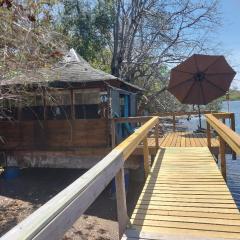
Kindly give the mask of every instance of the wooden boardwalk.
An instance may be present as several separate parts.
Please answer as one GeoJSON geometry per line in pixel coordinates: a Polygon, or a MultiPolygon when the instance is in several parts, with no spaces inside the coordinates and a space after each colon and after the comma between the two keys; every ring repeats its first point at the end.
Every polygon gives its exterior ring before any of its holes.
{"type": "Polygon", "coordinates": [[[240,239],[240,215],[229,190],[211,154],[207,147],[168,147],[158,151],[156,158],[130,220],[131,222],[123,237],[124,240],[149,239],[155,240],[160,239],[172,239],[176,240],[197,239],[240,239]]]}

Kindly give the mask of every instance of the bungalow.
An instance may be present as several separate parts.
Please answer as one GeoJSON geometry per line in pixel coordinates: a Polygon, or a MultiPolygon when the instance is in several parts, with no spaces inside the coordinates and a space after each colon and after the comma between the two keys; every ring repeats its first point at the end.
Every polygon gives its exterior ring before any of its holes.
{"type": "MultiPolygon", "coordinates": [[[[28,79],[23,80],[20,76],[15,80],[3,82],[1,84],[2,89],[13,85],[17,89],[23,87],[26,89],[27,101],[19,101],[19,105],[8,100],[2,107],[2,111],[7,114],[0,119],[0,134],[4,144],[0,144],[0,150],[4,157],[3,161],[12,166],[15,165],[27,167],[51,167],[90,168],[106,154],[111,150],[111,118],[134,116],[136,115],[136,95],[143,90],[139,87],[122,80],[114,76],[94,68],[76,53],[72,48],[53,69],[44,69],[41,73],[45,78],[31,81],[31,85],[28,79]]],[[[122,138],[128,129],[121,127],[117,129],[118,138],[122,138]]]]}

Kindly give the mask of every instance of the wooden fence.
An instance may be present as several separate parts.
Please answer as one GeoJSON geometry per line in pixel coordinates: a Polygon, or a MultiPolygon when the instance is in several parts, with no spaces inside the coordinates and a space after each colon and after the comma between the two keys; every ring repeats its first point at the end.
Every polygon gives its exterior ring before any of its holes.
{"type": "MultiPolygon", "coordinates": [[[[208,146],[210,150],[211,148],[211,128],[212,128],[216,131],[219,136],[219,140],[220,144],[219,149],[221,161],[221,168],[222,174],[225,180],[226,180],[226,164],[225,153],[226,143],[233,151],[233,159],[235,158],[236,160],[236,154],[240,154],[240,137],[235,131],[235,123],[234,114],[230,114],[231,122],[231,128],[230,128],[218,119],[219,115],[214,114],[205,114],[206,119],[207,123],[207,136],[208,146]]],[[[230,117],[227,115],[221,114],[223,116],[230,117]]]]}
{"type": "Polygon", "coordinates": [[[144,144],[143,150],[145,173],[147,175],[149,171],[148,147],[147,142],[147,135],[150,130],[158,125],[159,120],[158,117],[152,117],[143,125],[125,140],[111,151],[111,152],[92,168],[49,201],[20,223],[12,229],[1,238],[3,240],[23,240],[30,239],[39,240],[52,239],[50,240],[60,239],[64,234],[87,209],[115,176],[117,205],[117,209],[119,228],[119,237],[121,237],[125,229],[128,222],[124,176],[124,162],[133,152],[142,140],[144,144]]]}

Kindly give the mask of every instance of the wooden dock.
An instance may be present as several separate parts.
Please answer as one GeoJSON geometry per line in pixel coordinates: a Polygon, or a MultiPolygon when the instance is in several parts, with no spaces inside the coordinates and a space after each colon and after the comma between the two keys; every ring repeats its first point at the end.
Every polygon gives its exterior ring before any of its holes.
{"type": "Polygon", "coordinates": [[[225,113],[205,114],[207,125],[206,135],[178,132],[174,131],[159,138],[159,117],[142,117],[113,120],[112,128],[114,133],[115,123],[124,121],[141,123],[140,127],[116,147],[115,135],[112,133],[112,148],[111,152],[84,174],[24,220],[4,235],[1,240],[9,240],[49,239],[56,240],[61,239],[64,234],[87,209],[115,177],[119,240],[221,240],[240,239],[240,214],[225,181],[227,178],[226,161],[225,157],[227,144],[231,149],[233,158],[240,154],[240,137],[234,130],[234,115],[225,113]],[[124,165],[131,155],[141,151],[144,168],[145,184],[131,217],[128,216],[125,188],[124,165]],[[219,150],[220,157],[219,161],[220,171],[212,155],[214,148],[219,150]],[[232,117],[231,128],[224,124],[224,118],[232,117]],[[149,155],[156,155],[151,167],[149,155]],[[212,137],[213,132],[218,135],[218,139],[212,137]]]}
{"type": "Polygon", "coordinates": [[[239,211],[217,166],[210,152],[207,147],[168,147],[158,151],[156,158],[131,218],[131,222],[122,239],[126,240],[143,239],[145,240],[150,239],[207,239],[240,239],[240,218],[239,211]]]}
{"type": "MultiPolygon", "coordinates": [[[[169,132],[171,133],[166,133],[164,136],[159,139],[159,146],[162,147],[206,147],[208,146],[207,139],[207,134],[205,133],[182,132],[181,132],[169,132]]],[[[212,143],[212,147],[215,148],[219,148],[219,142],[217,138],[216,137],[212,137],[211,141],[212,143]]],[[[150,147],[155,147],[155,139],[153,138],[148,138],[148,143],[150,147]]]]}

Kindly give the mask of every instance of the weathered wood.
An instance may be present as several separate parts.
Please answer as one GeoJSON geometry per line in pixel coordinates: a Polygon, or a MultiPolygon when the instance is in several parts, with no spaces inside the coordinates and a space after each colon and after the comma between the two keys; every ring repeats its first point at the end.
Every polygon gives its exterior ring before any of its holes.
{"type": "Polygon", "coordinates": [[[210,114],[206,114],[205,116],[207,121],[211,126],[219,135],[237,154],[240,154],[240,136],[235,132],[212,115],[210,114]]]}
{"type": "Polygon", "coordinates": [[[75,107],[74,98],[74,94],[73,89],[70,90],[71,98],[71,119],[74,120],[75,118],[75,108],[74,105],[75,107]]]}
{"type": "Polygon", "coordinates": [[[221,163],[221,170],[223,177],[225,180],[226,182],[226,160],[225,153],[226,155],[225,150],[226,146],[225,142],[222,138],[221,136],[219,140],[220,142],[220,150],[219,148],[221,163]]]}
{"type": "Polygon", "coordinates": [[[109,120],[103,119],[79,119],[75,120],[57,120],[35,121],[26,121],[16,122],[0,121],[0,131],[8,143],[4,145],[0,145],[0,150],[11,150],[22,149],[31,150],[35,149],[41,150],[43,149],[48,150],[52,149],[59,150],[70,148],[69,149],[76,147],[107,147],[109,131],[107,121],[109,120]]]}
{"type": "Polygon", "coordinates": [[[122,236],[125,230],[129,220],[129,218],[127,214],[126,195],[125,188],[124,169],[122,167],[117,174],[115,178],[116,190],[117,208],[118,223],[119,229],[119,238],[121,239],[122,236]]]}
{"type": "Polygon", "coordinates": [[[124,122],[133,123],[143,123],[151,119],[154,116],[138,116],[136,117],[126,117],[114,118],[114,121],[117,123],[126,123],[124,122]]]}
{"type": "Polygon", "coordinates": [[[148,175],[150,170],[149,155],[148,145],[147,138],[144,138],[143,143],[143,148],[144,164],[144,169],[145,177],[146,179],[148,175]]]}
{"type": "Polygon", "coordinates": [[[111,145],[113,149],[116,145],[116,126],[115,121],[113,118],[111,121],[111,145]]]}

